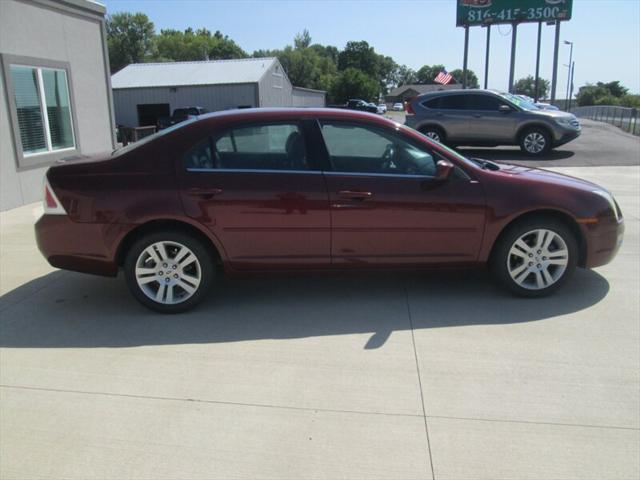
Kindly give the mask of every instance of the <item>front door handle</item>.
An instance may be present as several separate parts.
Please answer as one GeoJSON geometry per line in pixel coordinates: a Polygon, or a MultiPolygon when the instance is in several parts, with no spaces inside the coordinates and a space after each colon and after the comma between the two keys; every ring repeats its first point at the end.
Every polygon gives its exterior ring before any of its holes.
{"type": "Polygon", "coordinates": [[[187,195],[194,196],[206,199],[210,199],[217,195],[223,194],[223,189],[219,188],[203,188],[195,187],[187,189],[187,195]]]}
{"type": "Polygon", "coordinates": [[[343,190],[338,192],[339,196],[344,198],[348,198],[354,200],[366,200],[372,198],[373,195],[372,192],[366,191],[357,191],[347,190],[343,190]]]}

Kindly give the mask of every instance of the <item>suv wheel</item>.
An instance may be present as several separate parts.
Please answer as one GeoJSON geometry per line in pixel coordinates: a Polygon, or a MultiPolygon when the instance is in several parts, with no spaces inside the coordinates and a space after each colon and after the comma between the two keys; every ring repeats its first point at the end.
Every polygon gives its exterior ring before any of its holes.
{"type": "Polygon", "coordinates": [[[439,128],[435,127],[428,126],[420,129],[421,133],[433,140],[440,143],[444,143],[445,139],[445,135],[439,128]]]}
{"type": "Polygon", "coordinates": [[[531,128],[523,132],[520,139],[520,146],[522,151],[526,154],[532,156],[541,156],[546,154],[551,148],[551,139],[549,133],[545,130],[541,128],[531,128]]]}
{"type": "Polygon", "coordinates": [[[550,219],[536,219],[522,222],[511,227],[499,240],[491,260],[491,267],[498,280],[510,290],[519,295],[529,297],[539,297],[553,293],[568,279],[576,267],[578,251],[576,240],[570,230],[563,223],[550,219]]]}
{"type": "Polygon", "coordinates": [[[146,307],[161,313],[179,313],[190,309],[203,300],[209,288],[215,271],[211,255],[206,247],[199,241],[190,235],[175,231],[151,233],[138,240],[128,251],[124,265],[125,277],[129,288],[134,297],[146,307]]]}

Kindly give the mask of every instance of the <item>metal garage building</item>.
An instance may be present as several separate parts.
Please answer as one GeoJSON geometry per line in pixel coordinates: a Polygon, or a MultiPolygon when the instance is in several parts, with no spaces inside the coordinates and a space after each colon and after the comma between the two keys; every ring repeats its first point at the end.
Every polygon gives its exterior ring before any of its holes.
{"type": "Polygon", "coordinates": [[[155,125],[157,118],[170,115],[175,108],[194,106],[203,107],[211,111],[256,107],[279,107],[288,106],[325,107],[325,91],[293,87],[277,58],[252,58],[247,59],[207,61],[131,64],[112,76],[112,83],[116,123],[129,127],[155,125]]]}

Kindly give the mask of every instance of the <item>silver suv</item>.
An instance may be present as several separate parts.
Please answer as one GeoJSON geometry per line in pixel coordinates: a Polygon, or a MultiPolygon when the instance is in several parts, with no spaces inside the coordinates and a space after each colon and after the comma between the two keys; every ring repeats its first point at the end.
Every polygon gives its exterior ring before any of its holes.
{"type": "Polygon", "coordinates": [[[488,90],[474,90],[452,90],[423,94],[410,101],[407,106],[406,124],[439,142],[454,145],[485,146],[510,145],[519,145],[524,153],[534,156],[542,156],[551,149],[566,143],[578,137],[581,132],[580,124],[574,115],[560,111],[542,110],[519,96],[488,90]]]}

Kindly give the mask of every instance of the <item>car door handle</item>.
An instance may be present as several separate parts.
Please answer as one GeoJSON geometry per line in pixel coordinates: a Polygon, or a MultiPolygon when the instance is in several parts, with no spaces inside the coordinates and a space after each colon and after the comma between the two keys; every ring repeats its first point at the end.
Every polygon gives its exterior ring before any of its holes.
{"type": "Polygon", "coordinates": [[[212,198],[217,195],[223,194],[223,189],[217,188],[202,188],[195,187],[187,189],[187,194],[191,196],[202,197],[200,198],[208,199],[212,198]]]}
{"type": "Polygon", "coordinates": [[[338,192],[339,197],[348,198],[354,200],[365,200],[369,199],[373,196],[372,192],[366,191],[357,191],[347,190],[343,190],[338,192]]]}

